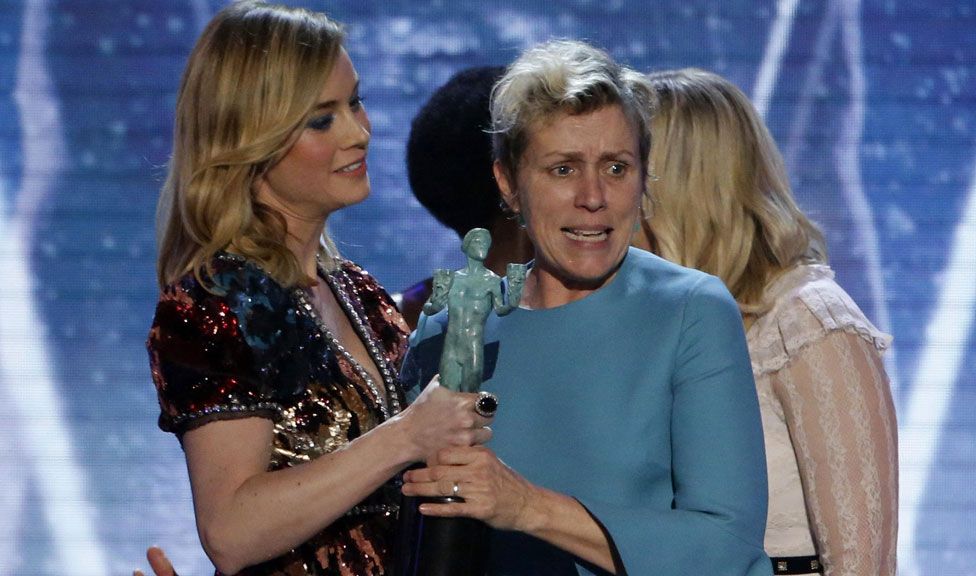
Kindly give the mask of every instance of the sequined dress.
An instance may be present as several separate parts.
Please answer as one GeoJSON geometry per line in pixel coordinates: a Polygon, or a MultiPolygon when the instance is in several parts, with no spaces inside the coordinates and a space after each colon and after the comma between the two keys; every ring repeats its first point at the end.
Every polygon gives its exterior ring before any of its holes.
{"type": "MultiPolygon", "coordinates": [[[[257,416],[274,420],[273,451],[269,471],[291,467],[333,451],[380,424],[399,409],[403,400],[395,373],[406,350],[407,329],[391,299],[372,277],[352,262],[344,261],[333,272],[319,271],[333,291],[384,378],[375,384],[321,323],[300,289],[286,289],[254,264],[234,255],[220,254],[214,260],[213,286],[209,292],[190,274],[162,291],[147,344],[151,369],[161,409],[159,427],[180,437],[187,431],[215,420],[257,416]],[[387,403],[378,395],[377,385],[386,387],[387,403]]],[[[398,491],[391,481],[311,539],[282,556],[239,572],[246,575],[300,575],[359,576],[384,574],[391,551],[398,491]]]]}

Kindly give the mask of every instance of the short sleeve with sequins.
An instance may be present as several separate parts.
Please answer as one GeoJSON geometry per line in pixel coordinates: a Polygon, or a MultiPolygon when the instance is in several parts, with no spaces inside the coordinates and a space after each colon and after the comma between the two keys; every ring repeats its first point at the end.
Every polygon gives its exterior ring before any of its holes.
{"type": "Polygon", "coordinates": [[[151,370],[161,410],[159,425],[161,429],[181,435],[188,430],[213,420],[260,415],[278,421],[283,403],[304,392],[311,369],[307,354],[302,354],[304,339],[302,325],[289,292],[259,268],[241,259],[226,256],[215,258],[212,285],[204,287],[191,274],[162,290],[147,343],[151,370]]]}

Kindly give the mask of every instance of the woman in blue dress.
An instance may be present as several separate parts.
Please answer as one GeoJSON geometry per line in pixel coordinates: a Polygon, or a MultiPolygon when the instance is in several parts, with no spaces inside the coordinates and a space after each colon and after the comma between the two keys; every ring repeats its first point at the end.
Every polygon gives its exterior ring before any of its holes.
{"type": "MultiPolygon", "coordinates": [[[[537,254],[524,285],[521,307],[505,316],[490,315],[485,328],[485,379],[482,389],[497,395],[502,405],[493,423],[494,437],[488,446],[445,448],[427,468],[407,472],[403,492],[413,496],[461,495],[464,503],[422,504],[421,513],[434,516],[464,516],[482,519],[492,527],[491,575],[589,574],[756,575],[772,572],[762,544],[766,515],[766,475],[759,410],[741,320],[734,300],[718,278],[670,263],[629,245],[638,226],[650,144],[647,113],[651,97],[637,74],[614,63],[605,53],[579,42],[556,41],[531,49],[514,62],[494,89],[492,104],[496,176],[504,201],[524,226],[537,254]]],[[[402,372],[404,387],[421,386],[436,370],[447,318],[442,314],[421,318],[402,372]]]]}

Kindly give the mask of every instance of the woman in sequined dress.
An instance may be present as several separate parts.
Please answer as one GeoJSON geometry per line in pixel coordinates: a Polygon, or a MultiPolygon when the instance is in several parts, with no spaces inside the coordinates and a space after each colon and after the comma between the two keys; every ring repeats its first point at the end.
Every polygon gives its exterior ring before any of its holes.
{"type": "Polygon", "coordinates": [[[896,571],[897,503],[897,432],[892,399],[881,356],[892,337],[877,330],[833,278],[821,232],[800,211],[793,198],[778,149],[755,108],[735,85],[715,74],[694,69],[652,73],[649,78],[660,105],[651,125],[655,146],[651,156],[652,177],[644,206],[645,219],[636,243],[674,262],[720,276],[737,300],[744,321],[763,421],[769,483],[769,512],[764,545],[776,574],[810,574],[822,571],[826,576],[894,575],[896,571]]]}
{"type": "Polygon", "coordinates": [[[172,161],[159,205],[159,276],[161,294],[148,342],[151,368],[161,407],[160,428],[177,434],[185,451],[200,541],[219,572],[249,574],[385,575],[399,491],[390,479],[411,463],[421,461],[443,447],[484,442],[489,438],[488,420],[473,412],[474,394],[454,394],[432,383],[408,409],[397,381],[397,368],[406,348],[406,327],[388,295],[364,270],[340,257],[324,232],[329,214],[363,200],[369,192],[366,158],[371,128],[358,91],[358,75],[342,45],[342,28],[322,14],[256,2],[238,2],[219,12],[202,34],[188,62],[178,97],[172,161]]]}

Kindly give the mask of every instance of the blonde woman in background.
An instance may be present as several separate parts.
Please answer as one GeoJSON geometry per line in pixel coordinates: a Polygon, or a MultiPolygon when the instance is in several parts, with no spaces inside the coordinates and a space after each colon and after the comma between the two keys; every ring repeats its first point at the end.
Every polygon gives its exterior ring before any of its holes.
{"type": "Polygon", "coordinates": [[[644,205],[643,231],[635,243],[674,262],[721,277],[740,306],[758,392],[765,437],[770,498],[765,544],[776,574],[824,573],[828,576],[893,576],[896,571],[898,468],[895,412],[881,355],[892,339],[875,328],[835,280],[827,261],[823,235],[799,209],[792,196],[781,156],[770,134],[746,96],[727,80],[703,70],[687,69],[648,75],[659,106],[651,128],[653,137],[649,189],[644,205]]]}

